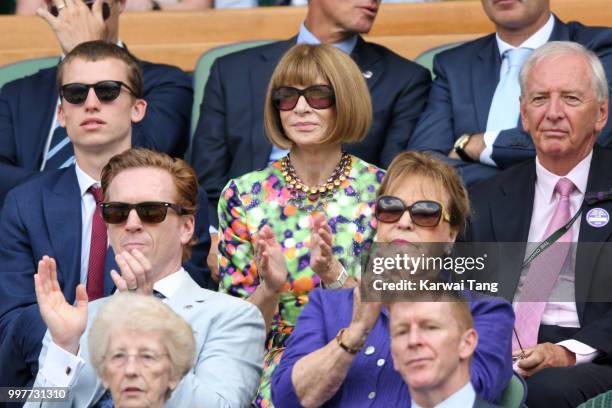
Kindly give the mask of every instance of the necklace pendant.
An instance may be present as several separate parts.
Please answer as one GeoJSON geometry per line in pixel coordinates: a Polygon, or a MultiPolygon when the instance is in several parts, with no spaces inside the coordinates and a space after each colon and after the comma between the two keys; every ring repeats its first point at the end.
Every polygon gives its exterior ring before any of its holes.
{"type": "Polygon", "coordinates": [[[311,202],[317,201],[317,200],[319,197],[319,193],[320,192],[311,190],[308,196],[309,201],[313,201],[311,202]]]}

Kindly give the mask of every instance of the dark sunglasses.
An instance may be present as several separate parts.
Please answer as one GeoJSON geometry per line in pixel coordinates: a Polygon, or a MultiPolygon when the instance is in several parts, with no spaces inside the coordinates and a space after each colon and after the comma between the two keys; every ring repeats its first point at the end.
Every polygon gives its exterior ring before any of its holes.
{"type": "Polygon", "coordinates": [[[325,85],[313,85],[302,90],[292,87],[286,87],[286,86],[275,88],[272,92],[272,102],[275,108],[282,111],[286,111],[294,109],[298,102],[299,98],[303,95],[311,108],[316,109],[327,109],[335,104],[335,98],[333,89],[329,86],[325,85]]]}
{"type": "Polygon", "coordinates": [[[168,208],[172,208],[177,214],[182,215],[188,214],[187,210],[176,204],[164,202],[143,202],[135,204],[131,204],[118,202],[100,203],[103,220],[109,224],[119,224],[125,222],[128,218],[131,210],[135,209],[139,217],[142,222],[154,224],[163,222],[167,214],[168,208]]]}
{"type": "Polygon", "coordinates": [[[94,84],[72,83],[62,85],[60,91],[60,95],[68,102],[72,104],[82,104],[87,98],[90,88],[93,88],[98,99],[102,102],[110,102],[116,99],[120,94],[122,85],[133,95],[137,97],[136,93],[126,84],[120,81],[110,80],[105,80],[94,84]]]}
{"type": "MultiPolygon", "coordinates": [[[[105,1],[102,5],[102,15],[104,20],[108,19],[110,15],[110,5],[107,3],[105,1]]],[[[48,7],[49,11],[53,16],[58,17],[59,13],[57,6],[50,4],[48,7]]],[[[96,0],[84,0],[85,6],[86,4],[89,8],[91,10],[95,1],[96,0]]]]}
{"type": "Polygon", "coordinates": [[[405,211],[408,211],[414,224],[424,227],[433,227],[438,225],[441,219],[450,223],[451,220],[449,215],[442,204],[435,201],[426,200],[414,202],[411,206],[406,206],[404,202],[398,197],[385,195],[380,197],[376,200],[375,213],[376,219],[384,223],[393,223],[399,221],[405,211]]]}

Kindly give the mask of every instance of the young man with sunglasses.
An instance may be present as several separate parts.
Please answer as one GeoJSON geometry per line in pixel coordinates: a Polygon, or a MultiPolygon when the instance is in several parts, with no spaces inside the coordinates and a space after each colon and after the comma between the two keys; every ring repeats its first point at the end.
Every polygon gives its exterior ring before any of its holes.
{"type": "MultiPolygon", "coordinates": [[[[265,334],[263,317],[255,306],[230,296],[200,288],[180,265],[190,256],[197,203],[197,180],[194,170],[184,161],[145,149],[130,149],[112,158],[103,170],[101,182],[104,193],[102,216],[107,224],[110,242],[116,253],[121,273],[112,272],[119,291],[131,291],[160,298],[192,326],[196,339],[197,357],[194,368],[181,380],[165,407],[189,408],[194,407],[248,406],[258,386],[262,363],[265,334]]],[[[70,407],[105,406],[109,396],[88,360],[87,333],[97,313],[108,297],[89,303],[86,288],[81,284],[76,288],[76,305],[67,302],[59,288],[55,260],[45,256],[40,262],[34,280],[41,313],[48,327],[40,357],[41,368],[33,386],[64,386],[69,388],[70,398],[66,405],[70,407]]],[[[142,368],[136,362],[124,373],[132,377],[131,387],[147,387],[137,379],[142,368]]]]}
{"type": "MultiPolygon", "coordinates": [[[[41,70],[33,75],[5,84],[0,91],[0,208],[8,191],[12,188],[43,170],[53,170],[71,164],[74,160],[73,149],[57,115],[57,107],[60,101],[55,81],[58,67],[41,70]]],[[[133,144],[180,156],[185,152],[188,143],[189,123],[192,101],[191,81],[185,73],[175,67],[139,61],[143,74],[144,87],[140,97],[147,101],[149,108],[145,117],[134,125],[133,144]]],[[[126,47],[119,40],[119,16],[125,7],[126,0],[44,0],[47,7],[39,9],[37,13],[47,22],[55,34],[64,54],[68,53],[77,45],[85,41],[102,40],[126,47]]]]}
{"type": "MultiPolygon", "coordinates": [[[[0,360],[4,362],[0,374],[0,386],[26,385],[36,375],[38,358],[45,327],[38,310],[32,278],[38,262],[45,254],[56,258],[63,295],[72,303],[75,298],[74,289],[79,282],[85,282],[90,300],[110,294],[114,286],[109,271],[116,266],[112,250],[108,249],[106,229],[96,205],[101,201],[99,182],[102,169],[111,157],[131,147],[133,134],[132,124],[140,122],[144,117],[147,104],[143,98],[143,79],[139,64],[125,49],[104,41],[81,43],[63,59],[58,69],[57,85],[61,101],[57,115],[59,122],[67,129],[76,159],[75,165],[44,173],[12,190],[7,196],[0,223],[0,312],[0,360]]],[[[198,219],[198,234],[197,261],[207,255],[209,243],[206,219],[198,219]]],[[[190,263],[189,268],[200,284],[205,284],[206,265],[190,263]]]]}

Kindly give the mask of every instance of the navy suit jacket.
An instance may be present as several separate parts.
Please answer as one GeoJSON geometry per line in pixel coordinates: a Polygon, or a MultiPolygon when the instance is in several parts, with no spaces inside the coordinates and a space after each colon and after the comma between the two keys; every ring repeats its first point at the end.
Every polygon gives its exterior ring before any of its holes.
{"type": "MultiPolygon", "coordinates": [[[[0,207],[9,190],[33,175],[39,172],[47,140],[57,106],[58,92],[56,85],[57,67],[40,70],[35,74],[5,84],[0,91],[0,207]]],[[[178,156],[182,156],[186,150],[189,138],[189,128],[191,107],[193,102],[193,92],[190,78],[181,70],[172,66],[141,62],[144,78],[144,98],[148,104],[144,119],[133,126],[133,146],[144,147],[178,156]]]]}
{"type": "MultiPolygon", "coordinates": [[[[434,69],[435,79],[432,85],[427,106],[408,144],[408,150],[433,151],[445,156],[452,150],[455,140],[465,133],[479,133],[485,131],[491,102],[499,80],[501,60],[494,33],[438,54],[434,59],[434,69]]],[[[519,117],[517,127],[500,132],[493,146],[493,159],[499,168],[478,163],[474,164],[452,159],[452,164],[459,169],[465,182],[471,184],[497,174],[500,170],[535,156],[535,151],[530,135],[524,131],[519,117]]],[[[566,24],[555,18],[555,25],[549,41],[572,41],[580,43],[597,54],[603,63],[610,86],[612,78],[612,28],[587,27],[574,21],[566,24]]],[[[598,142],[603,145],[612,144],[612,120],[607,125],[599,135],[598,142]]]]}
{"type": "MultiPolygon", "coordinates": [[[[78,182],[74,166],[63,169],[42,173],[12,190],[7,196],[0,220],[0,360],[2,364],[0,371],[0,386],[22,386],[34,378],[38,369],[38,359],[46,326],[41,318],[36,300],[33,276],[36,272],[38,262],[44,254],[55,258],[58,268],[57,277],[67,302],[72,304],[75,299],[75,290],[80,280],[82,226],[81,217],[81,200],[78,182]]],[[[210,273],[206,265],[206,259],[210,246],[206,211],[200,211],[196,219],[196,235],[199,241],[193,251],[193,262],[186,263],[185,268],[199,285],[206,286],[210,273]]],[[[109,295],[115,288],[110,275],[110,269],[119,270],[114,260],[114,254],[110,246],[106,258],[104,296],[109,295]]],[[[205,194],[202,189],[198,204],[205,207],[207,200],[205,194]]]]}
{"type": "MultiPolygon", "coordinates": [[[[474,186],[471,192],[471,202],[473,206],[473,215],[468,224],[464,240],[474,242],[523,243],[518,246],[500,246],[500,251],[509,252],[502,255],[504,261],[490,267],[497,270],[496,276],[500,279],[501,295],[512,301],[519,281],[532,215],[536,179],[535,160],[528,160],[503,172],[491,179],[474,186]]],[[[551,331],[540,329],[539,342],[557,342],[572,338],[597,349],[604,354],[598,359],[612,364],[612,301],[612,279],[610,273],[612,262],[612,251],[607,247],[612,240],[612,222],[598,229],[592,226],[586,221],[586,215],[591,208],[602,208],[612,215],[612,200],[586,206],[581,215],[581,219],[575,267],[575,296],[580,328],[576,329],[551,331]]],[[[612,150],[595,145],[587,185],[587,192],[608,191],[612,186],[612,150]]]]}
{"type": "MultiPolygon", "coordinates": [[[[209,218],[214,225],[218,223],[217,204],[220,193],[229,180],[266,166],[273,147],[265,135],[263,121],[263,111],[268,82],[279,59],[296,42],[295,38],[245,50],[217,59],[213,65],[206,86],[198,125],[194,135],[191,158],[201,184],[209,196],[209,218]]],[[[351,56],[363,72],[370,71],[373,75],[366,80],[372,97],[373,113],[373,125],[363,142],[345,147],[348,151],[368,162],[385,168],[395,156],[402,151],[424,107],[431,80],[429,72],[422,67],[399,56],[386,48],[376,44],[367,43],[360,37],[351,56]]]]}

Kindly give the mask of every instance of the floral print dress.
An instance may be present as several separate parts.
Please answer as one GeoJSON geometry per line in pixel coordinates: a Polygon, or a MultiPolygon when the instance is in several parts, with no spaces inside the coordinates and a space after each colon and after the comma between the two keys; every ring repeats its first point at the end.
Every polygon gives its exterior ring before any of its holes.
{"type": "Polygon", "coordinates": [[[258,231],[265,223],[270,226],[285,255],[288,272],[288,278],[279,300],[277,312],[273,319],[267,343],[262,381],[255,403],[261,407],[272,407],[270,380],[273,371],[280,361],[285,342],[308,299],[308,293],[321,283],[319,277],[310,267],[309,243],[311,230],[311,214],[316,211],[323,211],[333,234],[333,253],[352,277],[359,276],[361,252],[374,238],[376,224],[373,215],[375,195],[384,175],[384,171],[353,156],[351,173],[334,192],[331,198],[312,202],[308,198],[296,199],[281,173],[281,162],[277,161],[262,170],[252,172],[230,181],[222,193],[218,206],[219,220],[219,253],[220,291],[246,298],[256,290],[259,280],[254,257],[254,246],[258,231]]]}

